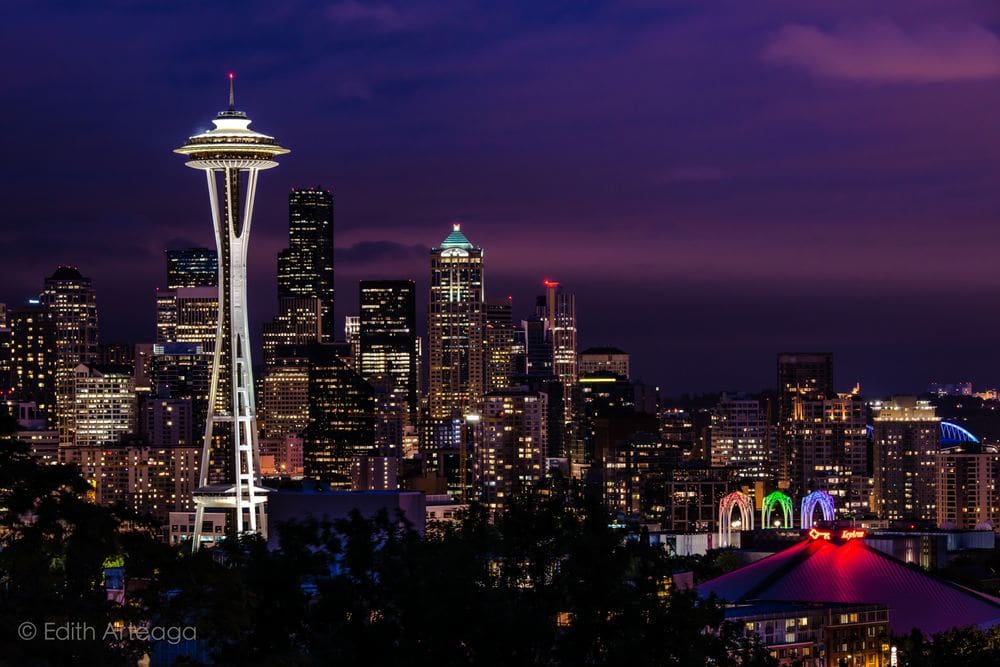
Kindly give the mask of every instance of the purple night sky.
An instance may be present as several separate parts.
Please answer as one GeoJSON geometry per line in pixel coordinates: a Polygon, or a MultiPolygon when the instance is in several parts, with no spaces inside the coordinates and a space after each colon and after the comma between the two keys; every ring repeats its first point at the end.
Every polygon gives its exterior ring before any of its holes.
{"type": "Polygon", "coordinates": [[[336,195],[337,327],[356,306],[358,278],[408,277],[427,291],[427,249],[445,238],[454,220],[485,252],[488,297],[514,296],[515,314],[529,313],[543,278],[557,279],[577,294],[582,346],[613,343],[632,352],[635,375],[673,392],[774,386],[774,354],[785,349],[834,351],[838,389],[860,380],[867,394],[920,390],[931,380],[971,379],[978,387],[1000,384],[1000,271],[1000,7],[995,2],[831,1],[825,10],[798,1],[468,2],[146,2],[9,2],[0,25],[0,53],[4,61],[1,266],[0,301],[15,304],[34,294],[58,263],[75,264],[97,284],[103,341],[152,339],[153,290],[164,282],[164,248],[212,244],[204,179],[170,151],[208,123],[225,104],[226,71],[237,71],[237,106],[293,152],[260,180],[251,254],[252,311],[258,324],[275,311],[275,253],[286,244],[288,189],[322,183],[336,195]]]}

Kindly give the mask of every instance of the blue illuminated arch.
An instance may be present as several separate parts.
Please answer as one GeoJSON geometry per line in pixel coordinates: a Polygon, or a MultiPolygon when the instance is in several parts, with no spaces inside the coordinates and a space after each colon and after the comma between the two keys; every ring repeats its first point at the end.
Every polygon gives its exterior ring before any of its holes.
{"type": "Polygon", "coordinates": [[[980,440],[968,430],[954,423],[942,421],[940,424],[940,444],[945,446],[966,443],[979,443],[980,440]]]}
{"type": "Polygon", "coordinates": [[[821,509],[824,521],[834,521],[835,511],[834,499],[827,493],[823,491],[818,490],[809,494],[802,499],[801,504],[800,523],[802,529],[810,529],[813,525],[813,516],[815,507],[818,503],[821,509]]]}

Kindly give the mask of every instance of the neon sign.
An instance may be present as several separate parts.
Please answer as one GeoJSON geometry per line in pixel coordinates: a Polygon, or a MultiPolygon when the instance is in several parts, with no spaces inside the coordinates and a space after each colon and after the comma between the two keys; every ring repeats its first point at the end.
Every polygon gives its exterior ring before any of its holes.
{"type": "MultiPolygon", "coordinates": [[[[845,541],[855,539],[861,539],[866,537],[867,531],[863,529],[851,528],[853,529],[843,529],[839,534],[839,539],[845,541]]],[[[807,534],[812,540],[823,539],[829,541],[833,539],[833,531],[811,528],[807,534]]]]}

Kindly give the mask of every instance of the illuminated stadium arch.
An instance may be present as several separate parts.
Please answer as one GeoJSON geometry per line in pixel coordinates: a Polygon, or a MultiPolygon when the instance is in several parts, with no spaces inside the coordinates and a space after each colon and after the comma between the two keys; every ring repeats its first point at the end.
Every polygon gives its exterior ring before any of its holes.
{"type": "Polygon", "coordinates": [[[822,512],[823,521],[833,521],[835,516],[834,498],[824,491],[817,490],[809,494],[802,499],[801,503],[800,524],[802,529],[810,529],[813,525],[813,516],[816,505],[819,505],[822,512]]]}
{"type": "Polygon", "coordinates": [[[781,528],[791,528],[793,518],[792,499],[781,491],[774,491],[764,498],[762,509],[762,529],[772,528],[770,521],[773,509],[776,504],[780,506],[783,511],[783,519],[781,528]]]}
{"type": "Polygon", "coordinates": [[[942,421],[940,424],[940,445],[945,446],[967,443],[978,443],[981,441],[968,430],[954,423],[942,421]]]}
{"type": "Polygon", "coordinates": [[[718,521],[720,547],[730,546],[732,531],[732,516],[734,508],[738,508],[740,513],[740,530],[754,530],[754,514],[750,498],[742,492],[735,491],[723,497],[720,502],[718,521]]]}

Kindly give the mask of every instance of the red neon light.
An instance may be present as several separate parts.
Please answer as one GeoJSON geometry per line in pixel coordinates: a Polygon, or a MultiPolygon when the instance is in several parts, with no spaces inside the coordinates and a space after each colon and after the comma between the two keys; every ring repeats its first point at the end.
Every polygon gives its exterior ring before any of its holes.
{"type": "Polygon", "coordinates": [[[228,78],[231,80],[234,79],[235,75],[233,72],[229,72],[228,74],[228,78]]]}
{"type": "Polygon", "coordinates": [[[856,539],[860,539],[866,537],[867,531],[863,529],[846,529],[841,532],[840,539],[845,540],[856,539]]]}
{"type": "Polygon", "coordinates": [[[811,528],[808,534],[810,538],[815,540],[819,539],[832,540],[832,533],[829,531],[822,531],[815,528],[811,528]]]}
{"type": "Polygon", "coordinates": [[[556,281],[552,281],[548,279],[543,279],[543,283],[545,287],[550,288],[558,287],[560,283],[556,281]]]}

